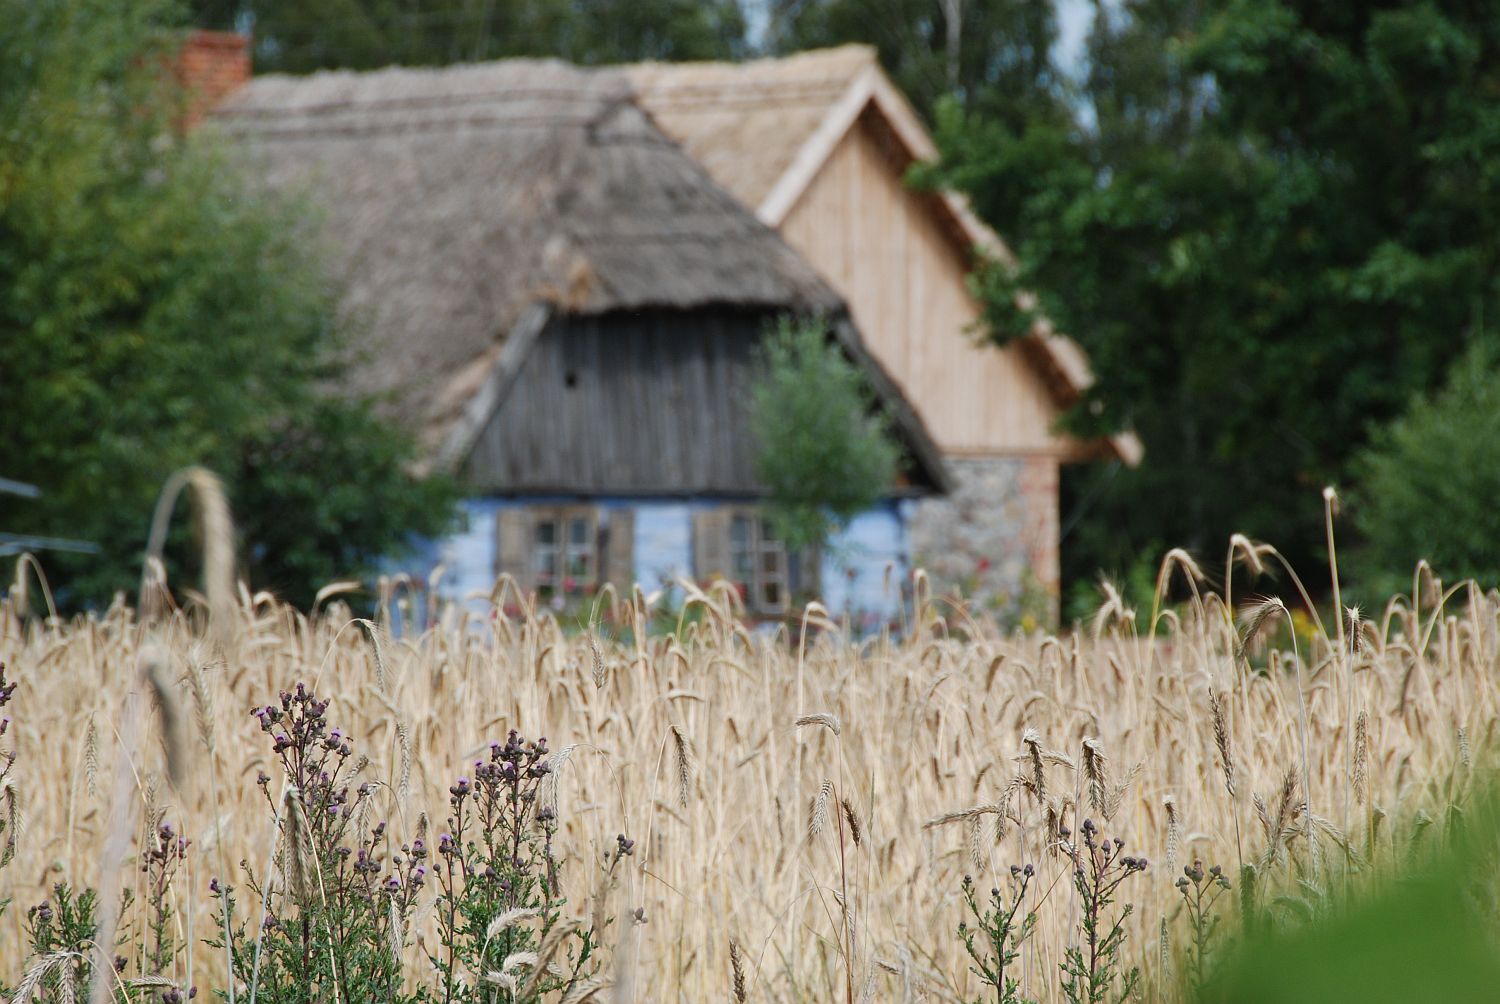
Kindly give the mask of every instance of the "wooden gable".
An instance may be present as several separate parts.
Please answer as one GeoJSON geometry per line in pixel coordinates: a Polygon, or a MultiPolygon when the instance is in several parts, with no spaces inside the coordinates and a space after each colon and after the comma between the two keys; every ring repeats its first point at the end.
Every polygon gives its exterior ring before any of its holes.
{"type": "MultiPolygon", "coordinates": [[[[760,344],[781,312],[720,307],[693,310],[647,309],[583,315],[558,314],[542,320],[514,357],[500,359],[485,391],[474,395],[463,428],[444,453],[468,489],[485,494],[581,497],[620,496],[691,496],[753,498],[766,492],[755,472],[757,447],[750,426],[748,392],[756,374],[760,344]]],[[[924,494],[951,486],[938,450],[894,382],[873,357],[845,318],[832,316],[831,337],[868,377],[880,407],[888,414],[904,460],[895,494],[924,494]]]]}
{"type": "Polygon", "coordinates": [[[1105,455],[1134,465],[1143,452],[1136,437],[1128,431],[1085,444],[1050,431],[1058,414],[1075,404],[1093,380],[1086,358],[1077,344],[1041,319],[1030,334],[1004,350],[982,342],[980,305],[968,292],[967,279],[976,251],[1003,265],[1013,261],[1010,251],[955,192],[916,193],[901,183],[912,162],[933,160],[938,152],[918,117],[880,68],[873,48],[847,46],[743,63],[646,64],[628,69],[640,99],[663,129],[818,268],[843,296],[881,364],[893,374],[945,453],[997,456],[1045,454],[1063,461],[1105,455]]]}
{"type": "Polygon", "coordinates": [[[902,173],[908,163],[868,110],[841,140],[786,215],[780,227],[783,236],[841,292],[868,344],[912,401],[942,451],[953,454],[1044,453],[1070,457],[1082,448],[1050,432],[1060,410],[1055,396],[1020,344],[1001,349],[979,345],[981,306],[968,289],[967,276],[972,264],[960,240],[944,226],[943,215],[930,204],[936,197],[911,191],[902,184],[902,173]]]}

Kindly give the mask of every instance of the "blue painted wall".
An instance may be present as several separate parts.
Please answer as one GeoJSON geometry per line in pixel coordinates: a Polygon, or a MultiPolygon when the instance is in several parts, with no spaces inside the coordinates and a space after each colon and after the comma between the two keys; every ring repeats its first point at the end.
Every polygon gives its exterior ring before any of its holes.
{"type": "MultiPolygon", "coordinates": [[[[820,573],[823,601],[836,616],[849,616],[859,630],[870,631],[899,617],[903,602],[902,591],[910,572],[907,524],[912,502],[891,500],[859,515],[829,542],[820,573]]],[[[446,568],[439,589],[446,598],[458,600],[475,593],[488,594],[495,582],[496,513],[504,507],[579,501],[575,498],[509,498],[479,497],[464,500],[459,528],[441,540],[419,542],[408,557],[390,564],[388,572],[404,571],[422,583],[438,563],[446,568]]],[[[630,498],[592,499],[606,516],[611,510],[630,509],[634,514],[634,575],[646,592],[672,588],[676,579],[692,577],[692,514],[721,505],[718,500],[665,500],[630,498]]]]}
{"type": "Polygon", "coordinates": [[[855,518],[828,543],[821,572],[823,601],[836,616],[848,616],[861,632],[872,631],[898,617],[903,605],[902,591],[909,578],[910,566],[906,511],[907,502],[888,501],[855,518]]]}

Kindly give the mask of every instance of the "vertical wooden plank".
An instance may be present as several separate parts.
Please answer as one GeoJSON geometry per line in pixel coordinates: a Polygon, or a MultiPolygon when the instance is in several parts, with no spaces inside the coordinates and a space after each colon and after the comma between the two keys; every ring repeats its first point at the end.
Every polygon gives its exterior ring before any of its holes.
{"type": "Polygon", "coordinates": [[[718,469],[718,485],[725,490],[735,490],[735,486],[755,484],[754,461],[760,447],[750,428],[750,395],[761,348],[771,329],[772,319],[769,314],[758,314],[746,329],[725,324],[716,349],[716,379],[723,390],[714,403],[713,420],[726,430],[742,429],[744,434],[730,436],[727,453],[718,469]]]}
{"type": "Polygon", "coordinates": [[[648,338],[652,353],[652,364],[665,380],[655,413],[657,432],[666,475],[672,484],[687,487],[691,473],[684,462],[682,438],[686,433],[685,416],[681,414],[684,391],[684,360],[673,352],[673,346],[663,320],[658,317],[649,326],[648,338]]]}
{"type": "Polygon", "coordinates": [[[941,449],[993,454],[1057,451],[1063,445],[1049,430],[1058,408],[1030,363],[1015,351],[976,346],[970,330],[982,311],[965,284],[972,257],[947,229],[930,199],[905,189],[898,166],[883,148],[877,125],[863,121],[845,137],[782,224],[782,235],[811,261],[848,300],[854,320],[872,350],[907,393],[941,449]]]}
{"type": "Polygon", "coordinates": [[[475,489],[500,494],[549,493],[592,495],[656,492],[723,495],[753,493],[755,444],[748,425],[747,397],[756,351],[770,315],[742,310],[686,312],[647,311],[585,319],[559,318],[536,346],[512,388],[477,441],[466,474],[475,489]],[[568,368],[576,366],[577,386],[566,387],[568,368]],[[576,340],[574,350],[562,345],[576,340]]]}
{"type": "Polygon", "coordinates": [[[610,378],[600,370],[599,347],[602,331],[596,319],[580,337],[571,340],[563,387],[559,390],[569,406],[579,417],[578,437],[570,442],[582,480],[600,490],[607,490],[609,480],[605,470],[604,438],[611,435],[607,400],[598,393],[600,380],[610,378]],[[575,383],[568,387],[566,380],[571,374],[575,383]]]}
{"type": "Polygon", "coordinates": [[[577,445],[584,429],[576,409],[560,405],[565,399],[565,376],[574,347],[580,338],[586,338],[596,319],[590,318],[571,318],[567,328],[558,332],[559,337],[553,338],[546,371],[540,374],[539,386],[533,388],[533,395],[545,396],[544,408],[552,415],[549,430],[544,430],[542,423],[533,423],[533,455],[537,469],[546,473],[537,483],[537,487],[550,488],[570,479],[584,485],[589,484],[578,468],[579,459],[577,445]]]}
{"type": "Polygon", "coordinates": [[[679,426],[676,430],[678,446],[684,462],[685,482],[693,492],[704,492],[711,483],[712,473],[710,466],[721,449],[717,434],[723,430],[707,427],[709,370],[708,358],[713,348],[712,343],[717,331],[718,318],[716,314],[707,314],[691,322],[691,329],[666,332],[670,353],[677,361],[682,377],[678,410],[679,426]]]}

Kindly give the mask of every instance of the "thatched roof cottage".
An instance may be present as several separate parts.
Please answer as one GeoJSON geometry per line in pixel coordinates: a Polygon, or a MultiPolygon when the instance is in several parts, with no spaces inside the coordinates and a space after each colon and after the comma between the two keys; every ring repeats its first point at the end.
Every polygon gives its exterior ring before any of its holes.
{"type": "Polygon", "coordinates": [[[751,607],[774,613],[799,585],[840,605],[889,607],[887,567],[927,566],[940,585],[963,584],[999,609],[1056,610],[1060,464],[1098,459],[1135,464],[1141,448],[1130,434],[1086,443],[1055,432],[1055,420],[1092,381],[1083,352],[1043,323],[1027,339],[1000,349],[975,337],[983,314],[967,280],[979,257],[1007,261],[1007,248],[953,193],[916,193],[902,183],[907,167],[937,154],[921,123],[864,46],[848,47],[736,64],[655,64],[585,70],[550,61],[519,60],[440,69],[257,78],[235,92],[213,118],[260,157],[267,183],[306,191],[327,210],[326,232],[370,351],[353,376],[364,388],[396,392],[405,419],[424,431],[433,463],[457,472],[473,490],[469,530],[440,549],[460,583],[481,583],[506,570],[532,586],[724,573],[741,580],[751,607]],[[908,450],[905,484],[881,510],[855,522],[838,570],[782,554],[757,516],[742,398],[750,358],[768,317],[785,312],[830,314],[843,347],[869,373],[908,450]]]}
{"type": "Polygon", "coordinates": [[[914,559],[941,584],[965,584],[972,596],[1002,609],[1055,604],[1058,589],[1059,465],[1090,460],[1137,464],[1142,446],[1131,433],[1085,443],[1056,432],[1055,422],[1093,380],[1086,358],[1074,342],[1041,322],[1029,337],[1002,349],[979,341],[983,312],[967,281],[978,255],[1002,263],[1014,260],[1003,242],[954,194],[916,192],[902,182],[908,167],[938,154],[918,116],[880,68],[873,47],[852,45],[779,58],[736,63],[647,64],[629,68],[636,95],[655,120],[736,197],[798,249],[844,298],[872,350],[902,387],[944,455],[956,486],[952,492],[913,507],[908,536],[914,559]]]}
{"type": "Polygon", "coordinates": [[[385,394],[426,443],[429,464],[456,473],[471,492],[465,530],[429,555],[448,564],[453,589],[488,588],[499,572],[552,595],[688,575],[740,578],[752,610],[783,613],[796,592],[823,592],[818,568],[807,556],[787,555],[759,515],[745,397],[757,344],[777,314],[824,315],[845,352],[864,369],[905,448],[906,469],[891,502],[862,522],[868,560],[882,565],[902,561],[904,544],[898,501],[945,488],[943,461],[898,386],[868,352],[839,295],[782,238],[724,190],[644,113],[621,71],[581,69],[553,61],[511,61],[486,65],[255,78],[217,111],[213,121],[241,143],[256,175],[275,188],[306,193],[323,214],[321,226],[361,343],[349,377],[361,389],[385,394]]]}

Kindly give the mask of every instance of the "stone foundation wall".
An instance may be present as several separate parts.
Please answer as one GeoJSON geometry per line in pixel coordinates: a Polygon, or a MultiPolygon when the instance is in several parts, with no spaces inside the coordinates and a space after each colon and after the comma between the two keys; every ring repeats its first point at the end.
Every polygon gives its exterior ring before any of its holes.
{"type": "Polygon", "coordinates": [[[956,484],[951,495],[919,501],[910,515],[909,536],[914,567],[926,568],[938,594],[956,591],[1010,625],[1054,625],[1058,614],[1059,578],[1058,460],[1049,456],[990,458],[949,457],[945,460],[956,484]]]}

